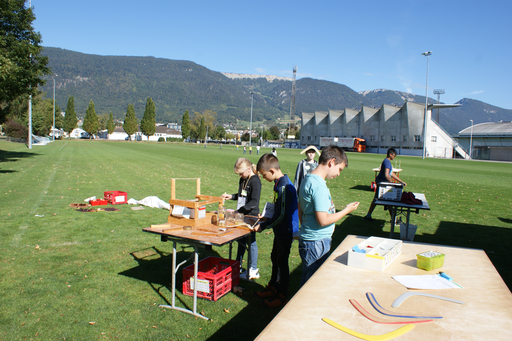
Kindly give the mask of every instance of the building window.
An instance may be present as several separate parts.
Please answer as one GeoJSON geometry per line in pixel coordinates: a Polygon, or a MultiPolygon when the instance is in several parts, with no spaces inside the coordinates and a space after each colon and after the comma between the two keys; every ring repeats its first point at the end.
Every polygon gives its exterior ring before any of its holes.
{"type": "Polygon", "coordinates": [[[437,136],[431,136],[431,142],[437,142],[437,136]]]}
{"type": "Polygon", "coordinates": [[[395,135],[391,135],[391,140],[392,142],[396,142],[396,136],[395,135]]]}
{"type": "Polygon", "coordinates": [[[382,142],[386,141],[384,139],[384,137],[382,134],[380,138],[381,142],[382,142]]]}
{"type": "Polygon", "coordinates": [[[370,136],[370,141],[375,141],[375,136],[373,135],[370,136]]]}
{"type": "Polygon", "coordinates": [[[407,135],[403,135],[403,142],[407,142],[407,135]]]}
{"type": "Polygon", "coordinates": [[[420,142],[420,135],[414,135],[414,141],[416,142],[420,142]]]}
{"type": "Polygon", "coordinates": [[[307,139],[309,142],[311,140],[311,136],[308,136],[307,139]]]}

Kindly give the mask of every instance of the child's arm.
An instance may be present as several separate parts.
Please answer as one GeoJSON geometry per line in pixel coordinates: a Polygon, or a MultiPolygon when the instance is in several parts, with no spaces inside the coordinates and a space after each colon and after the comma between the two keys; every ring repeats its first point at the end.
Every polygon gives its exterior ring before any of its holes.
{"type": "Polygon", "coordinates": [[[359,202],[354,202],[349,204],[342,210],[332,214],[329,213],[324,211],[315,211],[315,216],[317,221],[321,226],[325,226],[330,225],[336,222],[349,213],[350,213],[356,209],[358,208],[359,202]]]}

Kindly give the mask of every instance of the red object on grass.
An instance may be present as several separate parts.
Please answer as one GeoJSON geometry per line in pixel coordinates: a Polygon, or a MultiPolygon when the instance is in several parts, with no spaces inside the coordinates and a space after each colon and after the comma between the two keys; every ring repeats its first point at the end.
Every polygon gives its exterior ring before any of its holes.
{"type": "Polygon", "coordinates": [[[115,205],[116,204],[126,204],[127,202],[127,194],[126,192],[118,191],[105,191],[104,194],[105,199],[111,204],[115,205]]]}
{"type": "Polygon", "coordinates": [[[108,205],[108,200],[104,199],[97,199],[89,201],[89,203],[93,206],[108,205]]]}
{"type": "MultiPolygon", "coordinates": [[[[210,256],[200,261],[199,260],[197,277],[199,282],[197,293],[197,297],[204,298],[210,300],[215,301],[230,291],[239,284],[240,266],[239,261],[210,256]]],[[[183,269],[183,294],[193,297],[194,289],[194,285],[192,284],[194,273],[194,263],[183,269]]]]}

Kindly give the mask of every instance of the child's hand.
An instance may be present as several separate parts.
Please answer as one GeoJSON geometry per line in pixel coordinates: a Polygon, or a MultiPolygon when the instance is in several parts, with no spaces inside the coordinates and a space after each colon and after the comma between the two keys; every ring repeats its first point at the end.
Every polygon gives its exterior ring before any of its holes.
{"type": "Polygon", "coordinates": [[[229,200],[233,199],[232,198],[232,195],[224,193],[224,195],[223,193],[221,197],[224,199],[229,200]]]}
{"type": "Polygon", "coordinates": [[[260,214],[258,214],[258,219],[262,221],[266,221],[268,219],[260,214]]]}
{"type": "Polygon", "coordinates": [[[351,212],[357,209],[360,203],[358,202],[354,202],[349,204],[345,207],[350,211],[348,212],[351,212]]]}

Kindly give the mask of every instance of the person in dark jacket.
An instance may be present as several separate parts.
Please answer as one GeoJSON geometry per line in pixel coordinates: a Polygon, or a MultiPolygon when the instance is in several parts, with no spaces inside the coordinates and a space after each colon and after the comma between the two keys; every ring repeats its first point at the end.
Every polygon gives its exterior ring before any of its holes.
{"type": "MultiPolygon", "coordinates": [[[[249,160],[245,158],[239,158],[235,163],[234,168],[234,172],[240,176],[238,192],[234,194],[227,194],[225,193],[221,196],[225,199],[237,201],[237,212],[257,217],[259,213],[259,203],[261,191],[261,182],[257,174],[255,165],[249,160]]],[[[251,242],[249,248],[251,263],[246,271],[240,274],[240,278],[246,280],[250,280],[259,278],[259,270],[257,266],[258,253],[258,249],[256,241],[256,233],[251,231],[251,242]]],[[[242,270],[242,261],[245,253],[246,245],[245,239],[238,240],[238,250],[236,259],[240,262],[240,267],[242,270]]]]}
{"type": "Polygon", "coordinates": [[[299,223],[298,214],[297,194],[295,188],[287,175],[283,174],[280,168],[278,159],[272,154],[267,153],[262,156],[258,162],[257,169],[264,179],[270,182],[274,182],[274,209],[272,217],[265,220],[254,228],[259,232],[272,227],[274,236],[273,247],[271,252],[272,272],[271,278],[266,288],[256,293],[257,296],[263,299],[262,304],[268,307],[278,307],[285,304],[287,298],[289,282],[289,256],[294,233],[298,232],[299,223]]]}

